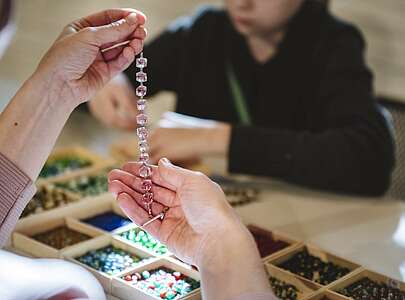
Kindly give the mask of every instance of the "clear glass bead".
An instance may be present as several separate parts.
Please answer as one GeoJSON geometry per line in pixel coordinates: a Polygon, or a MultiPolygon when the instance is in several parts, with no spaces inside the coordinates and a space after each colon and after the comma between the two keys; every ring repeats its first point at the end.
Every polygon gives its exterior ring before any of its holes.
{"type": "Polygon", "coordinates": [[[137,134],[140,140],[146,140],[148,135],[148,132],[146,127],[141,127],[137,128],[137,134]]]}
{"type": "Polygon", "coordinates": [[[141,57],[139,58],[137,58],[136,61],[136,67],[139,68],[146,68],[147,66],[147,58],[141,57]]]}
{"type": "Polygon", "coordinates": [[[136,75],[136,81],[142,83],[146,82],[147,80],[147,74],[145,72],[141,71],[139,72],[137,72],[136,75]]]}
{"type": "Polygon", "coordinates": [[[137,102],[137,109],[140,111],[144,111],[146,107],[146,100],[144,99],[139,99],[137,102]]]}
{"type": "Polygon", "coordinates": [[[143,125],[147,124],[148,119],[146,114],[140,113],[142,114],[138,114],[136,118],[137,120],[137,124],[140,124],[138,125],[145,126],[143,125]]]}
{"type": "Polygon", "coordinates": [[[148,179],[144,179],[146,180],[143,180],[141,184],[141,189],[143,193],[151,191],[152,187],[152,181],[148,179]]]}
{"type": "Polygon", "coordinates": [[[147,178],[151,176],[152,172],[152,171],[151,167],[145,164],[140,167],[139,172],[140,177],[145,178],[147,178]]]}
{"type": "Polygon", "coordinates": [[[147,162],[149,159],[149,154],[147,152],[143,152],[142,149],[139,157],[139,160],[142,162],[147,162]]]}
{"type": "Polygon", "coordinates": [[[143,194],[142,197],[143,201],[147,204],[151,204],[153,201],[153,193],[149,192],[147,192],[143,194]]]}
{"type": "Polygon", "coordinates": [[[140,140],[138,143],[139,149],[140,147],[140,152],[147,152],[149,147],[148,146],[147,141],[145,140],[140,140]]]}
{"type": "Polygon", "coordinates": [[[141,85],[137,87],[136,90],[136,95],[139,97],[144,97],[146,95],[147,91],[147,87],[143,85],[141,85]]]}

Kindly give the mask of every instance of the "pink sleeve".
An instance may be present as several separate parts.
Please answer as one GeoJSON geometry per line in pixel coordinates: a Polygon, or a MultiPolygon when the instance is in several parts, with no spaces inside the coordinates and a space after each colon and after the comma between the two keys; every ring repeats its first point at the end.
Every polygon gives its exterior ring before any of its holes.
{"type": "Polygon", "coordinates": [[[4,156],[0,152],[0,248],[6,244],[23,210],[29,201],[34,195],[36,190],[35,186],[29,177],[26,175],[16,166],[4,156]]]}
{"type": "Polygon", "coordinates": [[[268,293],[252,293],[240,295],[234,298],[231,299],[233,300],[278,300],[278,298],[274,296],[274,294],[270,292],[266,292],[268,293]]]}

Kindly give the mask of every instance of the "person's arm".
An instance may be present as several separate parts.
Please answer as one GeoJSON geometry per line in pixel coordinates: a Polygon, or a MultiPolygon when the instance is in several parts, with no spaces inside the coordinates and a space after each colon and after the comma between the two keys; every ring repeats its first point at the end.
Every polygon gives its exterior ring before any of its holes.
{"type": "Polygon", "coordinates": [[[338,39],[332,47],[327,67],[320,85],[320,102],[324,107],[324,115],[320,116],[325,121],[325,129],[319,132],[285,130],[254,127],[236,126],[232,128],[229,150],[229,168],[231,172],[244,173],[278,177],[296,183],[328,190],[369,195],[381,195],[388,189],[390,176],[394,163],[394,150],[393,141],[387,123],[380,111],[372,94],[372,76],[364,62],[364,44],[360,36],[355,31],[350,34],[338,39]]]}
{"type": "Polygon", "coordinates": [[[34,193],[32,182],[36,179],[54,145],[56,139],[73,109],[81,103],[87,100],[111,78],[123,70],[134,60],[135,54],[141,51],[145,34],[144,30],[140,25],[144,24],[145,18],[139,11],[118,9],[100,13],[76,21],[67,26],[64,31],[44,57],[35,72],[23,85],[0,116],[0,190],[2,195],[0,199],[0,246],[4,245],[21,212],[34,193]],[[99,50],[125,38],[130,38],[134,40],[128,46],[115,49],[103,55],[99,50]],[[112,19],[117,24],[110,24],[112,19]]]}

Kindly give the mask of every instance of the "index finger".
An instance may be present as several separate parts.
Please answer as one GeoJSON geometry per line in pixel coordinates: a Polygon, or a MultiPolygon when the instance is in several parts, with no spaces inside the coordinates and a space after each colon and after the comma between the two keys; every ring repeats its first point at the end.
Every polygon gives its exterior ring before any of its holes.
{"type": "Polygon", "coordinates": [[[120,8],[118,9],[110,9],[99,12],[82,18],[76,21],[77,22],[85,27],[90,27],[101,26],[105,25],[110,24],[126,17],[131,13],[136,13],[139,26],[140,25],[144,25],[146,21],[146,16],[141,12],[137,10],[129,8],[120,8]]]}

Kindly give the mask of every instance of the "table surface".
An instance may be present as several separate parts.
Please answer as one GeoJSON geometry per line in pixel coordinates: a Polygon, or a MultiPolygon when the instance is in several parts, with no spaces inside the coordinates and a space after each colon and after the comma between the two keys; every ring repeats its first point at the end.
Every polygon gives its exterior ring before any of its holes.
{"type": "MultiPolygon", "coordinates": [[[[245,223],[253,223],[267,229],[274,230],[284,233],[291,237],[316,245],[332,253],[361,264],[365,267],[399,280],[405,281],[405,203],[400,201],[385,199],[371,199],[337,195],[309,190],[277,181],[256,178],[249,180],[252,185],[260,187],[261,191],[258,201],[236,208],[245,223]]],[[[135,137],[134,133],[126,133],[116,130],[107,129],[86,114],[79,112],[72,115],[57,142],[57,147],[72,145],[80,145],[101,153],[107,155],[110,144],[115,141],[135,137]]],[[[225,170],[223,159],[211,159],[206,161],[214,171],[221,173],[225,170]]]]}

